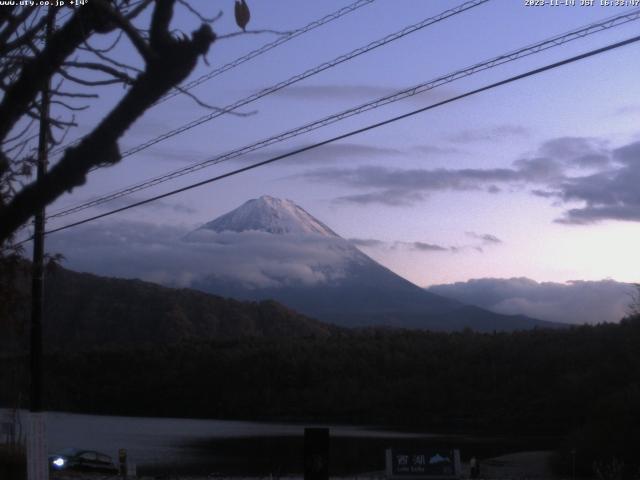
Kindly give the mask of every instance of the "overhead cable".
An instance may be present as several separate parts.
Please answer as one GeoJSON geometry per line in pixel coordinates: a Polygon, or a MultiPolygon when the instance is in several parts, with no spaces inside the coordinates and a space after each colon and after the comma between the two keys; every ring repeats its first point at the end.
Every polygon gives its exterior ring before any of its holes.
{"type": "MultiPolygon", "coordinates": [[[[468,97],[548,71],[591,57],[605,53],[640,41],[640,35],[618,42],[538,68],[508,78],[467,92],[413,111],[378,122],[292,151],[201,181],[119,208],[53,229],[46,231],[45,234],[51,234],[84,224],[162,199],[242,173],[335,142],[390,124],[468,97]]],[[[19,243],[25,243],[28,239],[19,243]]]]}
{"type": "Polygon", "coordinates": [[[160,184],[197,171],[207,167],[227,161],[318,129],[356,115],[417,95],[468,76],[559,46],[578,39],[640,19],[640,8],[632,11],[612,17],[513,51],[447,74],[392,94],[343,111],[245,146],[208,159],[126,187],[71,207],[67,207],[49,215],[49,219],[66,216],[160,184]]]}

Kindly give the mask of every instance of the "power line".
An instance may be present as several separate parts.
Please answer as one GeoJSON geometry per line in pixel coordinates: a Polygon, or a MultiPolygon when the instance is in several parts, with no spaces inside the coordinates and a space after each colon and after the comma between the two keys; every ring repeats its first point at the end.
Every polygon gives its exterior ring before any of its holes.
{"type": "MultiPolygon", "coordinates": [[[[293,31],[271,42],[267,43],[256,49],[223,65],[200,77],[168,93],[157,101],[153,106],[157,105],[199,85],[220,75],[227,71],[232,69],[277,47],[297,37],[344,16],[374,2],[375,0],[357,0],[357,1],[293,31]]],[[[80,137],[64,145],[57,148],[50,153],[55,156],[68,148],[82,141],[83,137],[80,137]]]]}
{"type": "MultiPolygon", "coordinates": [[[[252,59],[277,47],[299,36],[356,10],[371,3],[376,0],[359,0],[351,4],[291,32],[287,35],[283,36],[252,51],[190,82],[181,87],[182,90],[189,90],[211,79],[252,59]]],[[[156,102],[156,105],[182,93],[180,90],[173,90],[156,102]]]]}
{"type": "Polygon", "coordinates": [[[122,153],[122,158],[135,154],[151,146],[196,127],[213,119],[236,110],[275,92],[329,69],[341,64],[366,53],[456,15],[486,3],[491,0],[471,0],[439,14],[404,28],[399,31],[342,55],[297,75],[259,91],[234,103],[208,114],[132,148],[122,153]]]}
{"type": "Polygon", "coordinates": [[[408,98],[454,81],[497,66],[562,45],[568,42],[640,19],[640,8],[549,38],[545,40],[467,67],[401,91],[329,116],[302,126],[212,158],[150,179],[113,192],[92,200],[51,214],[48,218],[56,218],[68,215],[91,207],[100,205],[135,192],[146,189],[216,164],[236,158],[266,147],[298,136],[379,107],[408,98]]]}
{"type": "MultiPolygon", "coordinates": [[[[413,111],[400,115],[327,139],[248,166],[244,167],[183,187],[116,209],[97,215],[45,232],[45,234],[51,234],[90,222],[171,196],[245,172],[328,144],[354,136],[436,108],[471,96],[554,69],[640,41],[640,35],[618,42],[538,68],[508,78],[467,92],[413,111]]],[[[19,242],[24,243],[30,239],[19,242]]]]}
{"type": "Polygon", "coordinates": [[[373,50],[458,14],[486,3],[491,0],[471,0],[439,14],[425,19],[401,30],[365,45],[301,73],[252,94],[231,104],[214,111],[179,127],[164,133],[154,138],[127,150],[121,154],[121,159],[130,156],[163,141],[185,132],[214,119],[248,105],[266,96],[334,67],[373,50]]]}

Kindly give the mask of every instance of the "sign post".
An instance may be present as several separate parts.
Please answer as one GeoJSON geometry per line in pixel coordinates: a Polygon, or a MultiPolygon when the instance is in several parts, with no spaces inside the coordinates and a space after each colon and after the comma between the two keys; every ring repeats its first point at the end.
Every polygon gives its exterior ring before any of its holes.
{"type": "Polygon", "coordinates": [[[120,449],[119,450],[119,472],[122,479],[123,480],[127,479],[127,453],[126,449],[122,448],[120,449]]]}
{"type": "Polygon", "coordinates": [[[329,476],[329,428],[305,428],[304,433],[304,480],[328,480],[329,476]]]}

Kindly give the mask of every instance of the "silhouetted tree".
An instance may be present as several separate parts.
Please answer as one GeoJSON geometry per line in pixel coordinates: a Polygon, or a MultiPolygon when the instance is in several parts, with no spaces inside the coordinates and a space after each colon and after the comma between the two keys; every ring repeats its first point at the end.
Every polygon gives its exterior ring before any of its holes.
{"type": "MultiPolygon", "coordinates": [[[[39,209],[50,203],[65,192],[85,183],[87,174],[93,168],[115,164],[121,160],[118,140],[148,108],[185,79],[195,67],[199,57],[205,55],[216,38],[211,25],[219,16],[206,18],[185,0],[92,0],[75,9],[44,7],[5,6],[0,9],[0,88],[2,92],[0,103],[0,248],[6,248],[13,235],[39,209]],[[122,96],[81,141],[66,149],[60,158],[39,182],[33,181],[32,172],[35,161],[33,153],[33,129],[41,115],[39,95],[46,81],[51,81],[52,104],[70,114],[63,118],[51,118],[49,140],[51,145],[57,145],[69,128],[75,126],[73,112],[88,107],[76,103],[97,97],[96,87],[121,83],[126,88],[122,96]],[[175,7],[185,8],[202,22],[200,27],[189,35],[176,33],[172,22],[175,7]],[[129,64],[116,54],[115,47],[126,40],[141,58],[136,65],[129,64]],[[112,45],[101,49],[89,43],[92,38],[100,36],[114,39],[112,45]],[[45,42],[45,33],[48,21],[56,25],[49,40],[45,42]]],[[[246,26],[249,15],[248,6],[243,1],[242,29],[246,26]]]]}

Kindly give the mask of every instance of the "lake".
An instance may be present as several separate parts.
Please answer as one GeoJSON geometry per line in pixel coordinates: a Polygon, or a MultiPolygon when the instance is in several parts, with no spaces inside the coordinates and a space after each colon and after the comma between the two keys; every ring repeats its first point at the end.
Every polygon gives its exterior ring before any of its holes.
{"type": "MultiPolygon", "coordinates": [[[[255,422],[218,420],[105,416],[52,412],[46,412],[48,448],[51,453],[70,447],[86,448],[103,452],[117,459],[118,448],[127,449],[129,461],[137,464],[139,474],[183,474],[206,475],[211,474],[279,475],[302,472],[303,437],[305,426],[324,426],[331,429],[330,455],[333,474],[349,474],[382,470],[384,466],[384,448],[416,445],[461,448],[463,457],[474,455],[487,456],[548,445],[541,439],[519,439],[489,436],[484,437],[391,431],[380,428],[348,425],[329,425],[255,422]]],[[[26,425],[26,412],[22,412],[22,423],[26,425]]],[[[0,408],[0,414],[9,412],[0,408]]]]}

